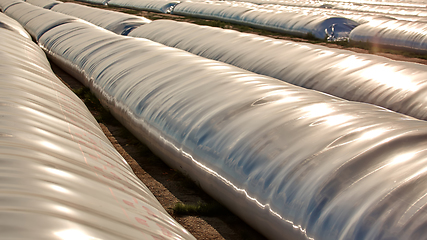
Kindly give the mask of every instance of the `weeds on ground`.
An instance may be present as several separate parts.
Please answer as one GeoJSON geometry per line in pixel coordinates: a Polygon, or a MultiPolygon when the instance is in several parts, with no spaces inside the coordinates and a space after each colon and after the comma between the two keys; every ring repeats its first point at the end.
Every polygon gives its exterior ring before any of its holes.
{"type": "Polygon", "coordinates": [[[141,12],[140,10],[130,9],[120,9],[120,13],[121,12],[129,14],[136,15],[140,13],[141,12]]]}
{"type": "Polygon", "coordinates": [[[95,96],[90,90],[90,89],[86,87],[81,88],[73,91],[85,104],[92,112],[96,120],[100,123],[107,123],[115,125],[119,124],[117,120],[113,117],[109,111],[105,109],[99,101],[95,96]]]}
{"type": "Polygon", "coordinates": [[[176,204],[173,209],[174,214],[181,215],[205,216],[216,216],[226,214],[228,213],[228,210],[220,204],[218,202],[214,201],[210,203],[206,203],[200,201],[195,204],[191,204],[177,203],[176,204]]]}

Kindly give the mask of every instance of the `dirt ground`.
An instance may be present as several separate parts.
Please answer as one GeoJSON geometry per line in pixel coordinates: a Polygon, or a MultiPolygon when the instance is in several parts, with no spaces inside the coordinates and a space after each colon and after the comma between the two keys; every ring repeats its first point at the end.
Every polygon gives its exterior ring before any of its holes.
{"type": "MultiPolygon", "coordinates": [[[[215,201],[195,185],[188,179],[169,167],[154,155],[142,144],[126,130],[118,122],[114,121],[101,121],[100,125],[106,135],[116,148],[121,155],[125,158],[137,176],[153,193],[169,214],[198,239],[255,240],[261,240],[266,239],[233,214],[226,210],[219,213],[213,216],[183,216],[174,213],[173,208],[176,203],[194,204],[198,202],[202,202],[211,203],[215,201]]],[[[374,54],[390,58],[396,60],[414,62],[422,64],[427,64],[427,60],[419,58],[392,53],[378,49],[365,49],[331,43],[321,42],[315,43],[333,48],[345,49],[360,53],[365,53],[374,54]]],[[[69,0],[65,1],[129,13],[136,15],[145,17],[153,20],[162,18],[180,21],[192,22],[200,24],[200,20],[173,15],[131,10],[122,8],[115,8],[100,6],[69,0]]],[[[226,24],[224,28],[231,29],[263,35],[278,39],[306,42],[313,42],[306,39],[298,38],[272,33],[258,31],[247,27],[243,29],[238,26],[226,24]]],[[[83,85],[60,69],[56,65],[52,64],[53,71],[73,90],[81,89],[83,85]]],[[[96,109],[90,109],[92,113],[96,116],[100,114],[96,109]]]]}

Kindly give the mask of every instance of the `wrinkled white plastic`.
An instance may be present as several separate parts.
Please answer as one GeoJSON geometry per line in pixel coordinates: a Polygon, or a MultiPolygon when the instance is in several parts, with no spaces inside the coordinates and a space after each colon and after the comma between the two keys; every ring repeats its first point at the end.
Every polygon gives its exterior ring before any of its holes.
{"type": "Polygon", "coordinates": [[[9,17],[8,17],[4,14],[0,14],[0,27],[3,28],[8,29],[12,31],[14,31],[18,33],[22,36],[26,38],[31,39],[31,37],[22,27],[17,21],[9,17]]]}
{"type": "Polygon", "coordinates": [[[143,10],[150,11],[165,13],[171,13],[172,9],[181,1],[165,0],[110,0],[108,3],[109,6],[121,7],[139,10],[143,10]]]}
{"type": "Polygon", "coordinates": [[[409,7],[422,8],[427,7],[426,2],[425,0],[375,0],[328,0],[332,2],[342,3],[346,3],[358,5],[362,4],[371,5],[375,6],[376,5],[395,6],[400,7],[409,7]]]}
{"type": "Polygon", "coordinates": [[[47,9],[51,9],[54,6],[63,2],[56,0],[26,0],[26,2],[31,4],[37,6],[47,9]]]}
{"type": "Polygon", "coordinates": [[[89,7],[72,3],[62,3],[64,4],[59,4],[53,7],[51,10],[73,16],[79,18],[83,19],[96,25],[111,31],[115,33],[125,35],[132,30],[137,27],[145,24],[151,22],[151,20],[141,17],[131,15],[119,12],[111,11],[89,7]]]}
{"type": "Polygon", "coordinates": [[[109,0],[79,0],[77,1],[85,2],[93,4],[106,5],[108,4],[109,0]]]}
{"type": "Polygon", "coordinates": [[[349,36],[350,41],[366,43],[372,45],[377,45],[388,48],[392,48],[425,54],[427,51],[427,22],[415,22],[399,20],[375,20],[359,26],[352,31],[349,36]]]}
{"type": "Polygon", "coordinates": [[[333,1],[321,1],[289,0],[244,0],[244,2],[249,2],[257,4],[268,5],[274,5],[291,6],[301,8],[322,8],[326,11],[345,10],[357,12],[386,15],[405,16],[410,16],[427,17],[427,10],[425,4],[422,6],[418,5],[408,6],[403,5],[403,6],[391,4],[386,2],[379,2],[375,5],[365,2],[358,1],[357,3],[353,3],[333,1]]]}
{"type": "Polygon", "coordinates": [[[361,54],[345,50],[333,49],[317,45],[286,41],[228,30],[168,20],[157,20],[132,31],[129,36],[146,38],[166,45],[184,50],[203,57],[231,64],[250,71],[264,75],[273,77],[292,84],[320,91],[349,100],[371,103],[421,119],[427,120],[427,66],[413,63],[394,61],[386,58],[373,55],[361,54]]]}
{"type": "Polygon", "coordinates": [[[255,7],[249,3],[231,2],[182,2],[173,9],[173,14],[212,19],[241,24],[272,31],[284,33],[297,36],[306,36],[310,34],[316,38],[321,39],[327,39],[332,41],[339,40],[344,40],[348,38],[348,34],[354,27],[358,25],[355,21],[334,15],[329,15],[323,11],[302,13],[292,10],[286,12],[284,8],[280,11],[255,7]]]}
{"type": "Polygon", "coordinates": [[[346,101],[332,96],[300,88],[269,77],[254,74],[232,66],[206,59],[143,39],[129,38],[76,22],[70,22],[51,29],[41,36],[39,43],[52,58],[68,71],[81,78],[121,122],[162,157],[168,164],[187,173],[209,193],[267,236],[273,239],[369,239],[418,239],[424,235],[427,216],[424,210],[426,190],[425,158],[427,126],[424,122],[371,105],[346,101]]]}
{"type": "Polygon", "coordinates": [[[6,12],[4,11],[10,6],[15,4],[25,2],[21,0],[1,0],[0,3],[0,10],[1,8],[2,12],[6,12]]]}
{"type": "Polygon", "coordinates": [[[104,134],[96,121],[79,98],[66,87],[53,73],[43,51],[29,39],[0,26],[0,218],[1,240],[21,239],[59,239],[66,240],[101,239],[106,240],[133,239],[196,239],[169,216],[145,185],[134,175],[130,167],[115,149],[104,134]]]}
{"type": "Polygon", "coordinates": [[[308,13],[317,15],[321,14],[325,14],[331,16],[335,15],[336,16],[344,17],[349,19],[357,21],[359,23],[363,23],[359,20],[364,20],[369,17],[381,18],[381,17],[401,20],[414,21],[426,21],[427,19],[425,16],[419,16],[415,14],[405,13],[398,14],[394,12],[387,13],[383,13],[372,11],[373,12],[365,11],[351,10],[331,8],[324,8],[302,7],[293,6],[273,5],[266,4],[258,6],[260,8],[269,9],[273,9],[277,11],[294,12],[308,13]]]}
{"type": "Polygon", "coordinates": [[[21,2],[10,6],[6,9],[5,13],[20,23],[30,34],[33,38],[37,40],[43,33],[51,28],[68,22],[75,21],[80,21],[79,19],[74,17],[59,13],[53,12],[49,10],[39,7],[33,5],[25,2],[21,2]]]}

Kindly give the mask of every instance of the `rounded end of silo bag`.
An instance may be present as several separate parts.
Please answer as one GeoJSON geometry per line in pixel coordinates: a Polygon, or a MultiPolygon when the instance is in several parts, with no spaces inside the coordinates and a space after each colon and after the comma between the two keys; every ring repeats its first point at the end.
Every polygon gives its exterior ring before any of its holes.
{"type": "Polygon", "coordinates": [[[176,5],[180,3],[179,1],[175,1],[177,2],[172,2],[168,3],[161,8],[160,10],[161,12],[171,14],[176,5]]]}
{"type": "Polygon", "coordinates": [[[333,18],[329,18],[321,22],[316,29],[312,33],[316,38],[320,39],[324,39],[328,41],[348,41],[350,32],[360,24],[349,19],[338,17],[333,18]]]}

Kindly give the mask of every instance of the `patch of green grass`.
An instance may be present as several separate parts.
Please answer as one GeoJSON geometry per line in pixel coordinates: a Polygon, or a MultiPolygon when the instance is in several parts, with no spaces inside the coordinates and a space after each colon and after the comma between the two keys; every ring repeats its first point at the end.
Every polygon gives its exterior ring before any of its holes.
{"type": "Polygon", "coordinates": [[[90,92],[89,88],[85,87],[82,87],[82,88],[75,90],[74,89],[74,93],[82,99],[86,105],[87,106],[93,109],[100,110],[99,107],[101,105],[98,99],[90,92]]]}
{"type": "Polygon", "coordinates": [[[176,203],[176,204],[173,209],[174,213],[174,214],[181,215],[203,216],[215,216],[222,215],[228,213],[227,209],[217,202],[206,203],[204,202],[199,201],[198,203],[194,204],[190,204],[176,203]]]}
{"type": "Polygon", "coordinates": [[[112,124],[117,125],[119,124],[117,120],[113,117],[109,111],[105,109],[96,97],[90,90],[90,89],[86,87],[81,88],[73,91],[78,97],[82,99],[82,100],[88,108],[92,111],[95,118],[99,123],[108,123],[112,124]]]}
{"type": "Polygon", "coordinates": [[[124,13],[135,15],[136,15],[141,12],[140,10],[128,9],[121,9],[120,11],[124,13]]]}

